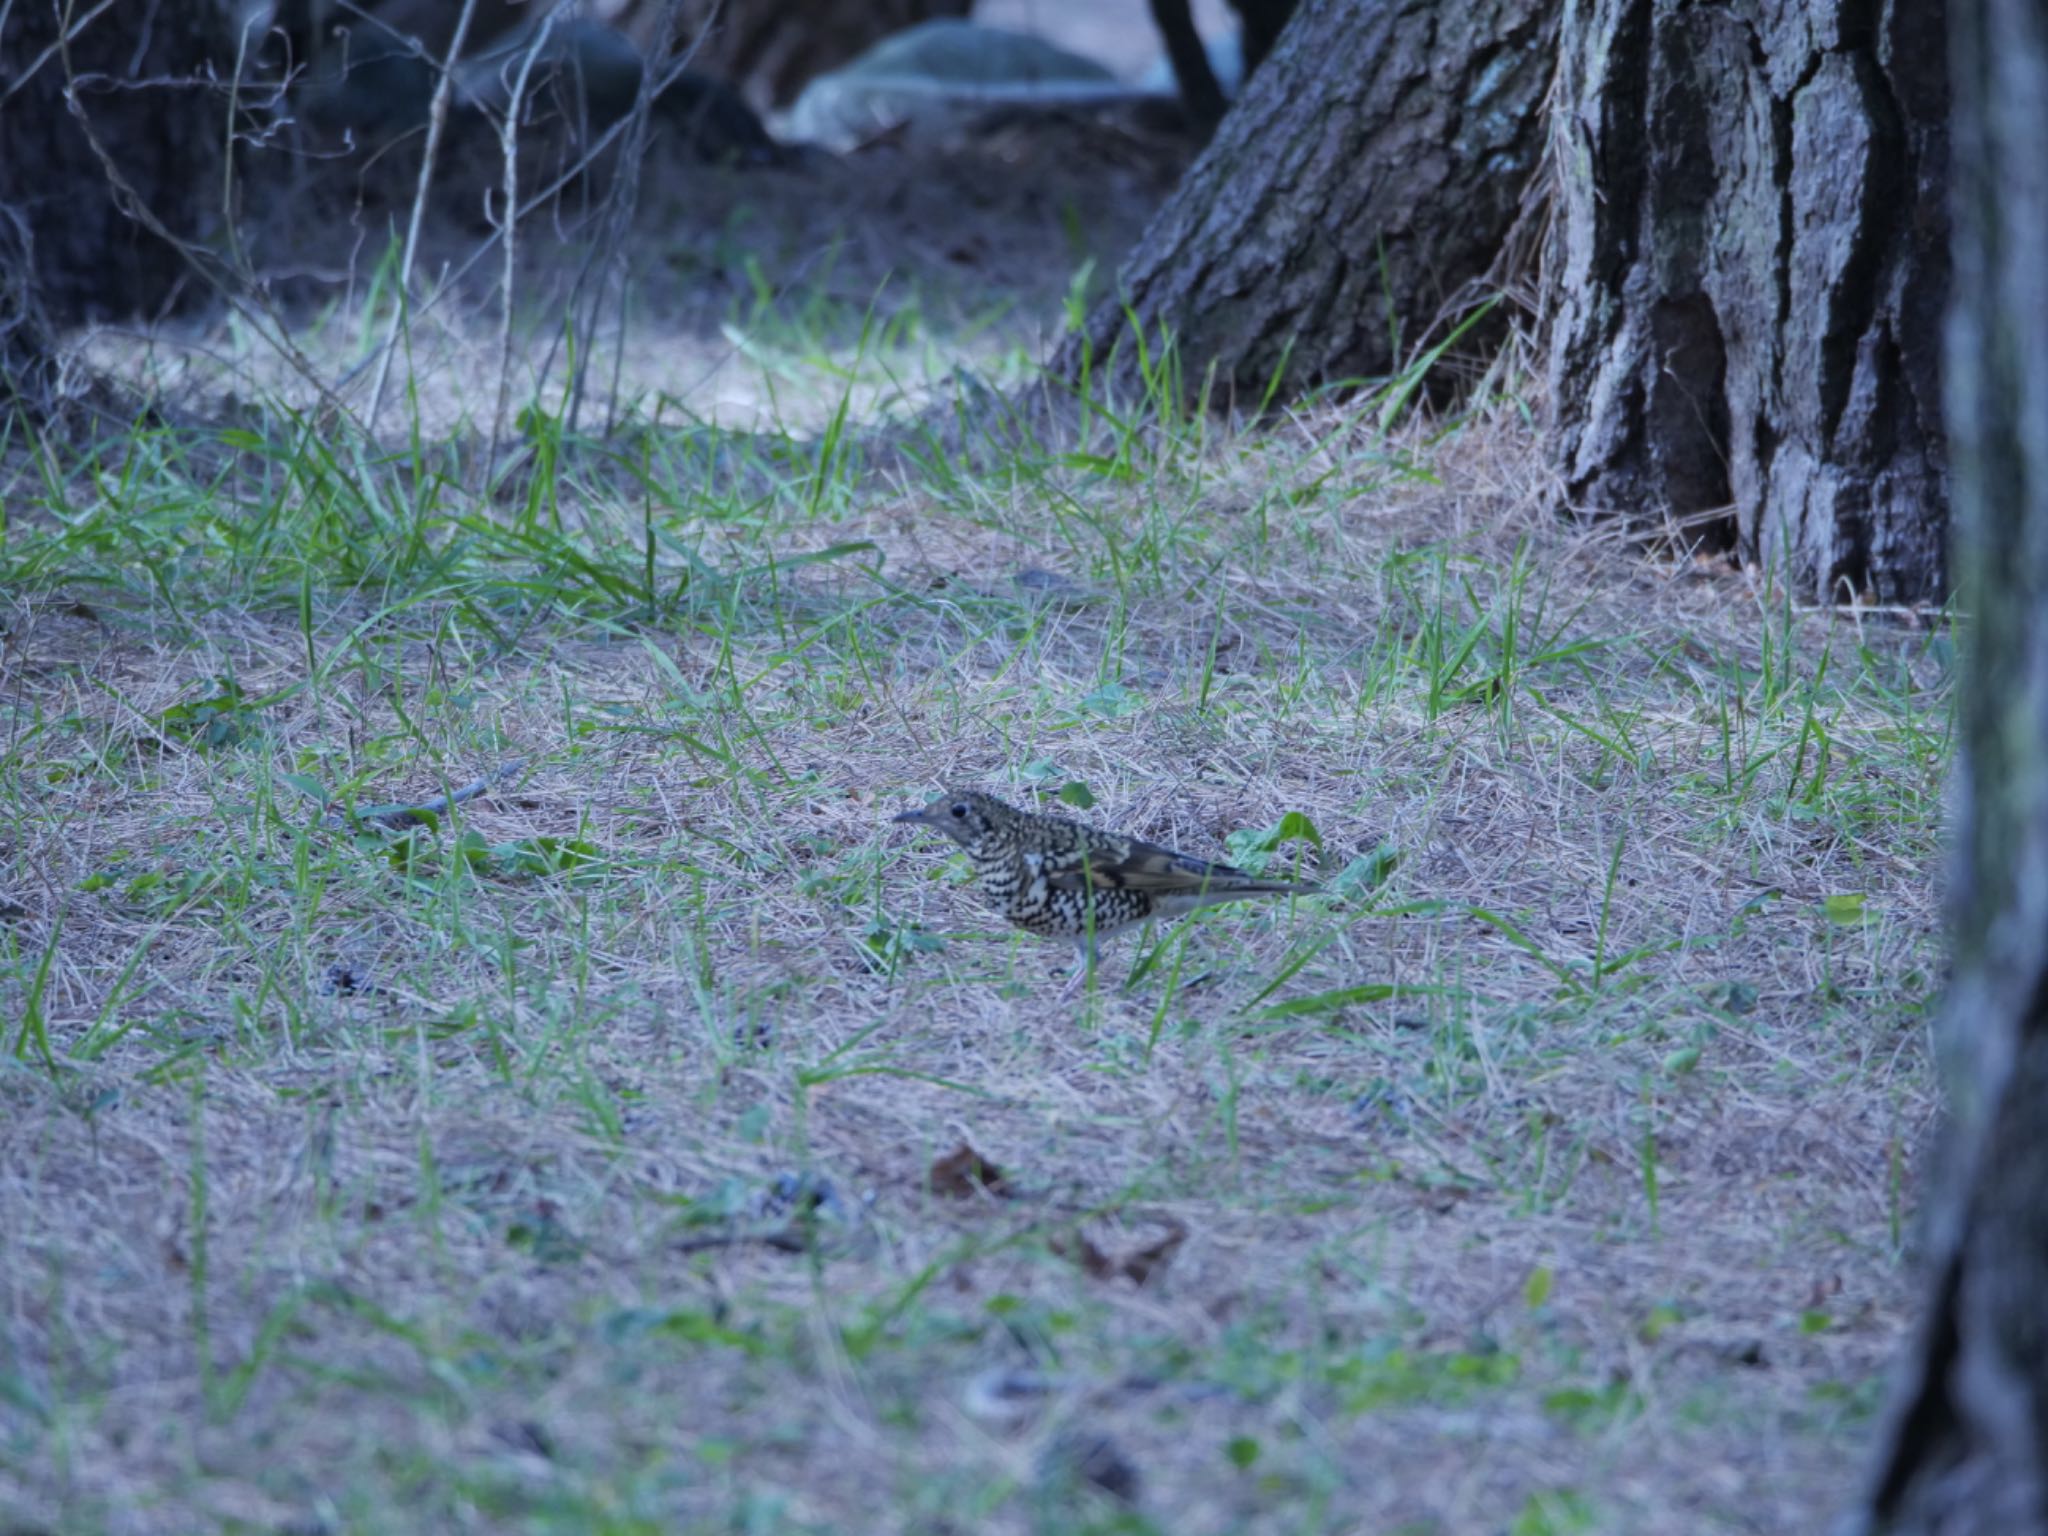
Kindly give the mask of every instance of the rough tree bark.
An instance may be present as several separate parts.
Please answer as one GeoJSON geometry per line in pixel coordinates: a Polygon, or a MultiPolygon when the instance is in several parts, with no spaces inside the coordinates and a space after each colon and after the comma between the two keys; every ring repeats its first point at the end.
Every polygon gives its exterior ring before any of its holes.
{"type": "Polygon", "coordinates": [[[2048,15],[2036,0],[1955,0],[1955,295],[1947,356],[1958,592],[1972,620],[1964,678],[1951,915],[1955,969],[1942,1020],[1953,1111],[1944,1176],[1926,1214],[1933,1272],[1930,1298],[1861,1528],[1896,1536],[2036,1536],[2048,1531],[2048,1041],[2048,709],[2048,183],[2041,171],[2048,130],[2048,15]]]}
{"type": "MultiPolygon", "coordinates": [[[[1213,366],[1222,403],[1259,399],[1277,376],[1282,399],[1326,381],[1391,373],[1449,304],[1464,299],[1497,258],[1543,153],[1542,104],[1553,70],[1551,0],[1306,0],[1119,273],[1118,288],[1062,346],[1051,365],[1054,375],[1075,381],[1128,337],[1127,304],[1150,338],[1163,326],[1173,331],[1191,384],[1213,366]]],[[[1134,370],[1133,348],[1121,346],[1114,369],[1126,385],[1134,370]]]]}
{"type": "Polygon", "coordinates": [[[1946,475],[1938,384],[1941,310],[1948,290],[1944,186],[1948,100],[1942,0],[1566,0],[1554,127],[1561,193],[1551,252],[1550,439],[1565,498],[1578,509],[1710,524],[1824,599],[1935,600],[1944,589],[1946,475]]]}
{"type": "Polygon", "coordinates": [[[75,9],[39,0],[0,7],[0,208],[13,210],[30,245],[29,278],[40,305],[57,325],[96,315],[126,315],[155,310],[169,300],[188,269],[176,253],[129,214],[126,194],[113,185],[82,124],[115,156],[118,175],[175,236],[203,245],[220,219],[228,115],[223,82],[208,70],[235,60],[227,8],[216,0],[155,0],[146,28],[111,12],[78,26],[76,15],[63,18],[73,34],[60,39],[59,15],[75,9]]]}

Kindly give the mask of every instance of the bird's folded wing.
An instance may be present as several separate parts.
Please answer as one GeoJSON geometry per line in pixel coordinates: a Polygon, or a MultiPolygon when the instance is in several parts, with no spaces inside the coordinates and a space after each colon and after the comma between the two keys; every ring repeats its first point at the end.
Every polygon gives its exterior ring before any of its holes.
{"type": "Polygon", "coordinates": [[[1261,883],[1244,871],[1178,853],[1151,843],[1133,840],[1111,847],[1074,855],[1059,869],[1048,869],[1048,884],[1056,889],[1080,890],[1087,886],[1159,892],[1195,891],[1261,883]]]}

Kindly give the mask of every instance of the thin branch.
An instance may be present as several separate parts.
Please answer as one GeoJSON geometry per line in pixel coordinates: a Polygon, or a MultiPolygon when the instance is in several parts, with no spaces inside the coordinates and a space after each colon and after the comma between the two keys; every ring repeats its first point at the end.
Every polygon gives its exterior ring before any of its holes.
{"type": "Polygon", "coordinates": [[[253,333],[274,348],[315,391],[327,408],[346,416],[345,406],[294,342],[280,317],[268,305],[249,301],[246,283],[232,284],[217,271],[209,253],[171,232],[119,169],[106,145],[95,130],[77,91],[80,83],[97,77],[76,75],[69,55],[68,38],[59,41],[65,76],[64,101],[106,177],[117,207],[165,244],[182,255],[205,284],[249,325],[253,333]]]}
{"type": "MultiPolygon", "coordinates": [[[[605,227],[594,248],[607,254],[606,273],[622,275],[626,262],[626,238],[637,207],[640,172],[649,138],[648,127],[655,97],[694,53],[717,20],[718,6],[679,58],[675,46],[682,10],[682,0],[666,0],[632,111],[627,118],[628,129],[611,180],[604,212],[605,227]]],[[[602,290],[589,295],[586,322],[581,328],[586,344],[576,352],[566,393],[565,419],[572,432],[576,426],[595,339],[598,311],[605,299],[602,290]]],[[[570,298],[571,334],[578,332],[575,317],[584,284],[581,276],[570,298]]]]}
{"type": "MultiPolygon", "coordinates": [[[[544,207],[594,165],[613,144],[621,139],[631,123],[630,112],[604,131],[577,160],[559,173],[545,186],[530,195],[518,211],[520,220],[544,207]]],[[[482,260],[493,252],[504,233],[503,226],[494,222],[491,232],[478,241],[463,259],[450,266],[448,281],[426,297],[414,312],[415,320],[429,314],[448,296],[459,289],[462,281],[482,260]]],[[[685,53],[663,77],[657,94],[686,69],[689,55],[685,53]]]]}
{"type": "Polygon", "coordinates": [[[428,130],[397,283],[399,297],[385,342],[366,420],[366,431],[374,438],[401,326],[407,322],[411,279],[434,170],[454,84],[454,76],[478,0],[464,0],[446,59],[438,65],[440,72],[430,109],[428,130]]]}
{"type": "MultiPolygon", "coordinates": [[[[23,70],[0,96],[1,105],[25,87],[53,56],[68,55],[68,45],[94,20],[114,4],[116,0],[101,0],[100,4],[75,21],[33,60],[23,70]]],[[[0,20],[4,20],[4,12],[0,12],[0,20]]]]}
{"type": "Polygon", "coordinates": [[[533,66],[544,48],[560,11],[552,9],[544,16],[530,46],[525,50],[510,92],[510,100],[500,135],[504,162],[503,191],[503,223],[498,227],[503,239],[503,271],[501,290],[497,397],[493,415],[489,450],[483,462],[487,465],[495,461],[504,426],[510,388],[513,302],[515,281],[516,221],[519,214],[517,156],[518,131],[533,66]]]}
{"type": "Polygon", "coordinates": [[[398,803],[356,808],[333,802],[325,809],[320,823],[327,826],[379,826],[394,830],[425,824],[444,816],[454,808],[481,797],[498,784],[516,775],[525,768],[525,759],[511,759],[465,785],[418,803],[398,803]]]}

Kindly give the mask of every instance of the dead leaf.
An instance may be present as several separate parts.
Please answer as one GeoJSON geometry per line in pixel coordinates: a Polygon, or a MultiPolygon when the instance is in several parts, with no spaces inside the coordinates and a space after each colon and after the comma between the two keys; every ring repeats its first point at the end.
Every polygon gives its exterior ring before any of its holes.
{"type": "Polygon", "coordinates": [[[1086,1234],[1078,1231],[1069,1238],[1055,1238],[1048,1244],[1052,1251],[1064,1257],[1072,1257],[1092,1278],[1103,1279],[1127,1278],[1142,1287],[1168,1266],[1189,1235],[1189,1228],[1177,1219],[1165,1218],[1166,1233],[1149,1244],[1115,1257],[1108,1254],[1086,1234]]]}
{"type": "Polygon", "coordinates": [[[984,1192],[1003,1198],[1011,1193],[1006,1173],[963,1141],[953,1151],[933,1160],[928,1173],[928,1187],[934,1195],[946,1198],[968,1199],[984,1192]]]}
{"type": "Polygon", "coordinates": [[[1163,1272],[1188,1237],[1188,1228],[1180,1221],[1168,1219],[1168,1232],[1157,1240],[1125,1257],[1119,1269],[1141,1287],[1156,1273],[1163,1272]]]}
{"type": "Polygon", "coordinates": [[[1142,1481],[1137,1468],[1112,1437],[1104,1433],[1072,1429],[1054,1438],[1040,1456],[1039,1473],[1044,1480],[1060,1484],[1087,1484],[1125,1504],[1137,1502],[1142,1481]]]}
{"type": "Polygon", "coordinates": [[[1057,1236],[1049,1240],[1048,1247],[1054,1254],[1074,1259],[1092,1278],[1109,1279],[1117,1273],[1116,1267],[1093,1241],[1085,1233],[1075,1232],[1071,1237],[1057,1236]]]}

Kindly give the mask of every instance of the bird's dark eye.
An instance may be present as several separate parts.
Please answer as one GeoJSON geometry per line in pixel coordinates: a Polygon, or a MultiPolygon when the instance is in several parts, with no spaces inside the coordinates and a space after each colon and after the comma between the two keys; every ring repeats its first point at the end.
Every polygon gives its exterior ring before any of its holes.
{"type": "Polygon", "coordinates": [[[955,802],[950,809],[950,814],[956,819],[965,819],[969,812],[969,806],[963,802],[955,802]]]}

